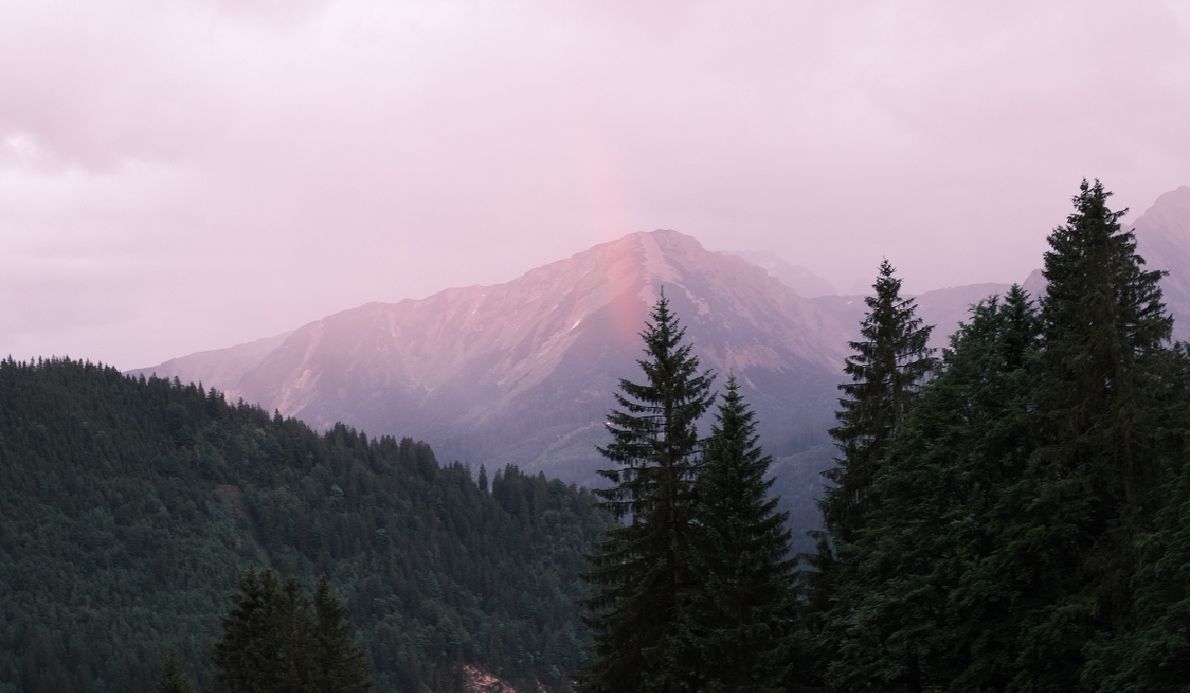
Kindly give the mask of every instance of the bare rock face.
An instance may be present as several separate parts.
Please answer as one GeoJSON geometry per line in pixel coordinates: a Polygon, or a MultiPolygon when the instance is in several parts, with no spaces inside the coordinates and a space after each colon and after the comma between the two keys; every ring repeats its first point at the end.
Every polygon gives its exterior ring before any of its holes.
{"type": "Polygon", "coordinates": [[[469,693],[517,693],[517,689],[498,677],[471,664],[463,664],[462,669],[464,692],[469,693]]]}

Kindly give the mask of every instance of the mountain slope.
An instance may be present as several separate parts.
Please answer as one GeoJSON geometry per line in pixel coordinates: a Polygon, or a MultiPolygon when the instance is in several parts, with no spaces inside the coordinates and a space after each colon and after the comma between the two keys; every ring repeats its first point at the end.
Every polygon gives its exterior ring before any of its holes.
{"type": "MultiPolygon", "coordinates": [[[[378,432],[405,431],[431,442],[441,453],[473,464],[514,462],[571,481],[592,484],[600,461],[593,448],[606,442],[602,425],[619,377],[637,377],[638,337],[657,294],[664,288],[706,366],[736,373],[760,416],[762,440],[777,453],[793,452],[821,439],[829,421],[847,332],[837,320],[752,264],[734,256],[706,251],[692,238],[671,230],[630,235],[529,272],[508,284],[449,289],[423,300],[368,304],[300,327],[245,372],[203,370],[216,377],[203,383],[323,428],[338,419],[378,432]]],[[[199,372],[186,357],[145,371],[192,381],[199,372]]]]}
{"type": "Polygon", "coordinates": [[[770,252],[756,251],[739,251],[731,253],[763,268],[772,276],[796,291],[801,296],[808,298],[814,298],[823,296],[836,295],[837,291],[827,280],[815,274],[805,267],[789,263],[782,258],[770,252]]]}
{"type": "Polygon", "coordinates": [[[478,481],[461,465],[440,466],[427,445],[389,437],[373,441],[342,425],[321,436],[295,420],[283,420],[246,405],[229,406],[222,397],[160,380],[132,380],[111,369],[66,360],[34,365],[0,361],[0,583],[0,691],[148,691],[161,652],[176,644],[204,684],[210,682],[209,655],[238,573],[250,564],[267,564],[307,582],[324,573],[343,600],[379,691],[459,690],[457,670],[468,662],[532,690],[539,681],[563,691],[584,664],[589,636],[573,603],[580,595],[586,554],[609,524],[584,491],[509,468],[478,481]]]}
{"type": "Polygon", "coordinates": [[[1178,340],[1190,340],[1190,187],[1182,186],[1175,190],[1161,195],[1153,205],[1135,220],[1134,224],[1139,254],[1144,257],[1149,268],[1169,270],[1170,274],[1162,280],[1161,284],[1167,308],[1175,318],[1174,329],[1174,338],[1178,340]]]}

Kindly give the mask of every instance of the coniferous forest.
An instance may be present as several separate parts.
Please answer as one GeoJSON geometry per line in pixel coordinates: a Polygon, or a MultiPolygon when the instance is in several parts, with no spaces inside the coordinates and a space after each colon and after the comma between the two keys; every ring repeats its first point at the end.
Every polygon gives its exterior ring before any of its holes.
{"type": "Polygon", "coordinates": [[[259,669],[275,667],[275,690],[460,691],[460,664],[472,662],[527,689],[611,691],[1190,691],[1190,348],[1170,341],[1172,324],[1157,284],[1163,273],[1146,266],[1103,185],[1083,181],[1067,220],[1052,232],[1044,259],[1045,295],[1031,296],[1019,287],[977,303],[940,355],[927,348],[929,333],[890,262],[881,264],[843,375],[833,439],[837,451],[819,507],[825,525],[811,554],[792,556],[787,516],[776,508],[770,464],[734,374],[705,370],[663,291],[644,328],[640,371],[621,380],[608,416],[602,487],[589,492],[507,468],[494,473],[439,463],[424,444],[337,427],[324,434],[194,385],[125,377],[114,369],[68,360],[0,364],[0,691],[114,691],[218,689],[261,690],[259,669]]]}
{"type": "Polygon", "coordinates": [[[1019,287],[976,304],[939,359],[926,347],[929,334],[888,261],[881,264],[858,339],[851,343],[833,436],[838,451],[820,507],[826,528],[795,576],[785,561],[789,535],[780,533],[763,478],[768,462],[749,436],[747,409],[730,379],[710,438],[698,439],[696,422],[711,405],[710,382],[663,295],[646,330],[641,381],[623,380],[609,424],[614,442],[604,449],[610,486],[597,492],[602,505],[623,521],[599,544],[588,579],[598,591],[587,603],[595,632],[595,662],[583,683],[592,691],[1169,691],[1190,689],[1189,545],[1185,542],[1190,483],[1190,380],[1186,346],[1170,344],[1171,321],[1161,301],[1160,271],[1146,268],[1101,183],[1083,182],[1066,223],[1052,231],[1044,261],[1048,293],[1032,298],[1019,287]]]}
{"type": "Polygon", "coordinates": [[[565,685],[571,672],[583,666],[589,637],[573,604],[582,592],[578,575],[585,567],[584,551],[608,524],[584,491],[509,469],[473,472],[457,464],[439,465],[429,447],[409,440],[371,439],[342,425],[324,434],[246,405],[230,405],[217,393],[158,379],[131,379],[112,369],[69,360],[22,363],[5,360],[0,369],[0,691],[148,691],[168,650],[177,650],[189,675],[205,686],[214,685],[213,648],[244,569],[269,566],[313,590],[320,575],[341,598],[376,691],[456,690],[459,662],[473,663],[519,684],[565,685]]]}

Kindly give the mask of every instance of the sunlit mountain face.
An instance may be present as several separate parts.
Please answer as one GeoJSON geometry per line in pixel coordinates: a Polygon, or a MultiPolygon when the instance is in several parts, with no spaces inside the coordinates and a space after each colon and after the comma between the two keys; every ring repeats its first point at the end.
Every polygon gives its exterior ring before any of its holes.
{"type": "Polygon", "coordinates": [[[195,380],[322,427],[342,420],[374,433],[398,433],[428,440],[445,456],[488,466],[510,462],[571,481],[594,484],[600,461],[595,446],[607,442],[603,424],[620,377],[639,377],[640,335],[656,297],[664,290],[704,365],[722,374],[735,373],[760,416],[762,438],[771,451],[785,455],[825,441],[849,329],[833,314],[801,296],[757,266],[735,256],[707,251],[694,238],[671,230],[633,234],[531,271],[507,284],[448,289],[423,300],[368,304],[304,325],[289,334],[220,351],[182,357],[143,371],[195,380]]]}

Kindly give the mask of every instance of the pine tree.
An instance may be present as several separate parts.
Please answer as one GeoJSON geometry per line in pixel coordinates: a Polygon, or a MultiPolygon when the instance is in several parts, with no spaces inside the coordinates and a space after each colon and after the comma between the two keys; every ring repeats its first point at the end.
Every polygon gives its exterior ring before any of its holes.
{"type": "Polygon", "coordinates": [[[697,499],[693,568],[703,582],[695,589],[687,613],[691,620],[700,669],[700,690],[754,692],[782,690],[791,653],[794,561],[789,554],[790,533],[784,526],[788,514],[776,511],[777,499],[767,497],[773,481],[768,475],[772,459],[758,446],[754,413],[742,397],[735,376],[730,377],[704,454],[704,465],[696,485],[697,499]]]}
{"type": "Polygon", "coordinates": [[[231,611],[224,621],[221,639],[216,643],[214,659],[220,684],[230,693],[355,693],[369,690],[362,653],[353,641],[342,607],[323,578],[312,600],[305,594],[296,579],[281,580],[271,568],[259,573],[250,567],[240,578],[231,611]]]}
{"type": "Polygon", "coordinates": [[[844,396],[839,400],[838,425],[830,431],[842,455],[825,475],[833,483],[822,503],[824,519],[833,541],[851,541],[862,528],[869,508],[870,485],[876,469],[908,410],[910,402],[936,363],[927,344],[932,328],[917,318],[915,301],[900,297],[901,280],[894,276],[894,268],[884,259],[874,285],[875,295],[864,298],[868,311],[861,326],[861,339],[848,343],[854,353],[846,359],[844,371],[851,381],[838,386],[844,396]]]}
{"type": "Polygon", "coordinates": [[[230,614],[224,619],[222,637],[216,644],[214,658],[220,683],[230,693],[283,693],[309,690],[303,683],[308,679],[309,637],[312,627],[309,611],[297,582],[293,579],[283,582],[271,568],[259,573],[250,567],[240,578],[230,614]]]}
{"type": "Polygon", "coordinates": [[[1044,272],[1049,284],[1041,312],[1044,347],[1038,399],[1039,434],[1043,443],[1034,455],[1018,495],[1029,500],[1018,517],[1021,525],[1008,548],[1017,556],[1034,556],[1034,571],[1027,591],[1030,607],[1022,610],[1017,685],[1053,690],[1071,690],[1078,686],[1086,646],[1097,634],[1126,630],[1133,619],[1131,585],[1137,567],[1136,538],[1152,518],[1164,474],[1153,428],[1161,413],[1154,395],[1171,328],[1158,283],[1163,273],[1144,269],[1132,232],[1122,230],[1118,221],[1126,210],[1113,211],[1106,205],[1110,193],[1084,180],[1066,224],[1052,231],[1044,272]]]}
{"type": "Polygon", "coordinates": [[[817,645],[815,662],[828,662],[842,643],[830,641],[826,628],[837,602],[834,585],[843,566],[836,557],[862,532],[871,511],[871,487],[874,475],[922,383],[936,365],[927,343],[933,326],[924,325],[916,315],[915,301],[900,297],[901,282],[888,260],[883,260],[873,287],[875,294],[864,299],[868,310],[861,324],[861,339],[848,343],[854,353],[845,360],[844,372],[851,380],[840,385],[839,409],[836,413],[839,425],[829,431],[840,452],[834,466],[823,474],[830,483],[819,505],[828,532],[819,535],[817,556],[811,558],[812,569],[803,576],[808,594],[805,623],[817,645]]]}
{"type": "Polygon", "coordinates": [[[1029,427],[1038,340],[1038,320],[1024,291],[1014,286],[1002,302],[995,297],[974,306],[971,319],[953,336],[937,377],[923,388],[872,481],[873,509],[856,541],[840,546],[841,568],[834,577],[835,608],[828,629],[835,644],[827,681],[838,690],[1003,690],[1011,673],[1013,636],[1008,622],[1013,587],[1004,578],[1012,572],[995,554],[1005,516],[1004,489],[1019,480],[1031,447],[1029,427]]]}
{"type": "Polygon", "coordinates": [[[714,401],[710,390],[714,374],[701,369],[690,345],[684,343],[685,333],[662,291],[643,334],[646,358],[637,361],[645,377],[641,384],[622,378],[615,399],[619,408],[610,413],[607,425],[613,441],[599,452],[617,466],[599,472],[611,485],[596,492],[602,506],[624,523],[608,531],[592,559],[593,568],[586,577],[599,591],[585,604],[592,612],[595,662],[584,685],[591,691],[675,691],[692,689],[696,662],[683,645],[681,599],[695,580],[690,564],[691,526],[700,449],[697,422],[714,401]]]}

